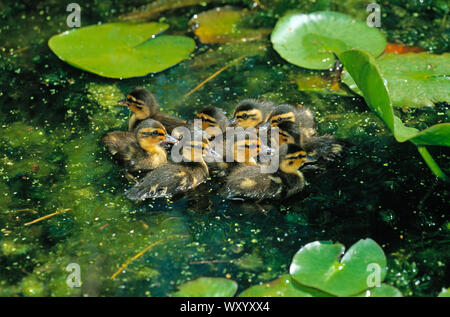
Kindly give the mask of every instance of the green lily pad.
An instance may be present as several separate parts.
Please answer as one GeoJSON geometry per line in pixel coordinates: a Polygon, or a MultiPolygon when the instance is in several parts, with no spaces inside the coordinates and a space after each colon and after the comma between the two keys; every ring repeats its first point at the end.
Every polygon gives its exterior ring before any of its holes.
{"type": "MultiPolygon", "coordinates": [[[[427,53],[410,53],[408,54],[386,54],[378,58],[376,61],[384,78],[386,79],[388,88],[392,99],[392,105],[398,107],[419,107],[432,106],[437,102],[450,102],[450,54],[435,55],[427,53]]],[[[355,92],[362,95],[356,84],[348,72],[344,70],[341,80],[351,88],[355,92]]]]}
{"type": "Polygon", "coordinates": [[[386,41],[383,35],[379,32],[377,28],[371,28],[364,23],[356,20],[344,14],[328,11],[321,11],[309,14],[297,13],[285,16],[278,21],[272,33],[271,38],[274,48],[280,55],[283,58],[289,62],[298,66],[311,69],[329,69],[335,64],[335,58],[333,53],[338,54],[343,51],[355,48],[366,49],[376,56],[380,54],[384,51],[386,45],[386,41]]]}
{"type": "Polygon", "coordinates": [[[450,292],[448,288],[446,289],[447,288],[443,288],[441,292],[439,293],[438,297],[450,297],[450,292]]]}
{"type": "Polygon", "coordinates": [[[259,285],[252,286],[239,294],[239,297],[315,297],[322,297],[331,296],[331,295],[318,291],[318,290],[299,285],[293,280],[289,274],[285,274],[273,281],[259,285]]]}
{"type": "Polygon", "coordinates": [[[189,54],[195,49],[195,43],[193,39],[182,36],[156,36],[168,28],[168,24],[156,23],[152,22],[143,24],[125,23],[114,23],[99,25],[93,25],[61,33],[50,38],[48,44],[51,49],[59,58],[75,67],[106,77],[115,78],[127,78],[147,75],[152,72],[158,72],[172,66],[189,57],[189,54]]]}
{"type": "Polygon", "coordinates": [[[359,297],[401,297],[403,296],[401,292],[396,288],[392,286],[386,284],[382,284],[378,287],[375,287],[367,290],[357,295],[359,297]]]}
{"type": "Polygon", "coordinates": [[[267,29],[252,29],[244,26],[243,21],[244,17],[249,14],[247,10],[239,10],[229,6],[225,6],[206,11],[196,15],[191,19],[189,23],[194,32],[199,38],[202,43],[217,43],[221,44],[231,42],[245,42],[263,39],[271,31],[267,29]]]}
{"type": "Polygon", "coordinates": [[[178,286],[178,291],[172,294],[176,297],[229,297],[234,296],[237,290],[238,284],[234,281],[229,279],[221,278],[201,277],[194,280],[178,286]]]}
{"type": "Polygon", "coordinates": [[[338,296],[348,296],[355,295],[369,288],[373,272],[373,268],[379,268],[379,283],[385,278],[386,272],[386,258],[382,249],[376,242],[369,238],[358,241],[343,256],[339,261],[339,257],[344,253],[345,247],[341,244],[331,244],[323,243],[318,241],[308,244],[300,249],[295,255],[290,267],[290,274],[294,280],[303,285],[316,288],[322,291],[338,296]]]}
{"type": "Polygon", "coordinates": [[[292,80],[296,82],[298,87],[299,92],[300,91],[314,92],[316,93],[328,95],[328,94],[346,96],[354,96],[354,94],[346,87],[338,81],[334,82],[324,74],[319,73],[311,70],[299,69],[299,71],[294,72],[291,76],[292,80]]]}

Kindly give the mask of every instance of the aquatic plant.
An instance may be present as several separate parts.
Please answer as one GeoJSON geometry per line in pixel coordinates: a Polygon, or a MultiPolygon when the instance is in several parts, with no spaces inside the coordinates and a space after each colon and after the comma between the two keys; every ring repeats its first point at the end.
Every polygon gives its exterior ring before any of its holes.
{"type": "MultiPolygon", "coordinates": [[[[437,145],[450,146],[450,123],[443,123],[434,125],[422,131],[404,125],[400,118],[394,115],[392,98],[389,90],[392,89],[396,94],[395,101],[403,106],[429,106],[431,102],[444,101],[449,101],[447,72],[450,55],[434,56],[427,53],[395,56],[389,55],[382,57],[379,61],[384,64],[390,77],[384,78],[374,57],[380,54],[387,44],[379,31],[342,14],[331,12],[318,12],[310,14],[292,14],[279,19],[271,38],[275,50],[285,59],[289,62],[305,68],[325,69],[333,67],[337,55],[356,84],[370,109],[380,117],[388,127],[398,142],[411,141],[416,145],[420,154],[433,173],[438,177],[447,180],[446,176],[425,147],[425,145],[437,145]],[[414,89],[416,93],[409,93],[414,89]],[[411,74],[411,69],[416,70],[411,74]]],[[[346,81],[355,91],[355,87],[347,76],[346,81]]]]}
{"type": "Polygon", "coordinates": [[[195,41],[185,36],[157,35],[169,28],[168,24],[151,22],[143,24],[125,23],[112,23],[97,25],[93,25],[74,30],[61,33],[50,38],[48,45],[59,58],[76,67],[105,77],[116,78],[127,78],[147,75],[152,72],[158,72],[176,64],[188,57],[195,47],[195,41]]]}
{"type": "MultiPolygon", "coordinates": [[[[290,267],[290,274],[285,274],[273,281],[259,285],[252,286],[239,294],[240,297],[319,297],[342,296],[385,297],[395,297],[402,296],[401,292],[393,286],[382,283],[386,275],[386,258],[382,249],[376,242],[369,238],[358,240],[344,255],[345,247],[340,243],[335,244],[317,241],[306,244],[294,255],[290,267]]],[[[215,296],[233,296],[237,288],[237,284],[232,280],[220,278],[202,277],[178,286],[179,291],[175,292],[174,296],[202,297],[215,296]]]]}

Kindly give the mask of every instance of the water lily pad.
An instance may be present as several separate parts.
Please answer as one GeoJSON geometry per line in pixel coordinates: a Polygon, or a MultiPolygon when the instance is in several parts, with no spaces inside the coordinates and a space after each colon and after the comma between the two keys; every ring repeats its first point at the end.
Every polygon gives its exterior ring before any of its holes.
{"type": "MultiPolygon", "coordinates": [[[[435,55],[427,53],[422,53],[394,54],[390,53],[379,57],[376,61],[380,69],[381,73],[386,80],[391,97],[393,106],[400,107],[419,107],[432,106],[437,102],[450,102],[450,54],[435,55]]],[[[342,75],[342,81],[349,86],[352,90],[361,95],[362,93],[358,88],[348,72],[344,71],[342,75]]]]}
{"type": "Polygon", "coordinates": [[[373,268],[379,268],[379,279],[380,283],[385,277],[386,273],[386,258],[382,249],[376,242],[369,238],[360,240],[347,251],[339,261],[339,257],[345,252],[345,247],[341,244],[330,244],[318,242],[310,243],[300,249],[294,257],[290,267],[290,274],[294,280],[303,285],[316,288],[325,292],[338,296],[348,296],[355,295],[369,288],[369,280],[374,273],[373,268]]]}
{"type": "Polygon", "coordinates": [[[303,91],[312,92],[323,94],[329,94],[345,96],[354,96],[354,94],[346,87],[338,81],[333,82],[333,80],[325,75],[320,73],[308,70],[300,69],[291,75],[291,79],[297,83],[298,89],[299,91],[303,91]]]}
{"type": "Polygon", "coordinates": [[[317,290],[309,288],[296,284],[289,274],[284,274],[279,278],[275,280],[265,284],[252,286],[239,294],[239,297],[301,297],[324,296],[328,295],[317,290]]]}
{"type": "Polygon", "coordinates": [[[384,37],[377,28],[371,28],[364,23],[356,20],[344,14],[334,12],[322,11],[309,14],[296,13],[285,16],[278,21],[272,33],[271,38],[274,48],[284,59],[291,63],[301,67],[312,69],[328,69],[333,66],[335,59],[333,53],[337,54],[345,50],[356,48],[366,49],[376,56],[380,54],[384,51],[386,45],[386,41],[384,37]]]}
{"type": "Polygon", "coordinates": [[[127,78],[147,75],[152,72],[158,72],[174,65],[187,58],[195,47],[195,42],[190,38],[182,36],[156,36],[168,28],[168,24],[156,23],[152,22],[143,24],[123,23],[115,23],[89,26],[61,33],[50,38],[48,44],[52,51],[62,60],[76,67],[105,77],[116,78],[127,78]]]}
{"type": "Polygon", "coordinates": [[[229,6],[225,6],[206,11],[196,15],[188,22],[202,43],[219,43],[221,44],[231,42],[243,42],[259,40],[271,32],[266,29],[253,29],[243,26],[243,20],[245,15],[249,14],[247,10],[239,10],[229,6]]]}
{"type": "Polygon", "coordinates": [[[221,278],[205,277],[201,277],[194,280],[178,286],[178,291],[173,294],[173,296],[178,297],[229,297],[234,296],[237,290],[238,284],[234,281],[229,279],[221,278]]]}
{"type": "Polygon", "coordinates": [[[392,286],[386,284],[382,284],[378,287],[375,287],[367,290],[356,296],[361,297],[401,297],[403,296],[401,292],[396,288],[392,286]]]}
{"type": "Polygon", "coordinates": [[[450,297],[450,290],[447,288],[443,288],[441,292],[439,293],[438,297],[450,297]]]}

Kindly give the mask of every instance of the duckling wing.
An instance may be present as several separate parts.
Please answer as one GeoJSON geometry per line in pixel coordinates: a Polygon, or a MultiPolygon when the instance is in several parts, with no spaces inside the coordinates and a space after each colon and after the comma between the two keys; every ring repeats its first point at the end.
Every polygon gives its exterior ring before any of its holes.
{"type": "Polygon", "coordinates": [[[122,153],[126,152],[130,143],[136,143],[136,138],[134,132],[118,131],[113,131],[108,133],[102,138],[101,143],[106,146],[108,150],[113,156],[118,153],[122,153]]]}
{"type": "Polygon", "coordinates": [[[261,200],[265,199],[276,198],[280,196],[283,190],[282,180],[277,176],[261,172],[260,166],[241,166],[232,171],[226,179],[226,182],[224,186],[221,190],[221,195],[229,199],[243,198],[244,199],[256,199],[261,200]]]}
{"type": "Polygon", "coordinates": [[[333,161],[339,157],[342,153],[344,148],[342,144],[331,135],[324,135],[322,136],[316,136],[309,138],[305,139],[303,146],[310,155],[318,159],[318,165],[328,163],[333,161]]]}
{"type": "Polygon", "coordinates": [[[171,197],[179,193],[185,192],[197,186],[205,181],[207,176],[203,171],[201,167],[190,167],[179,164],[167,164],[167,165],[159,167],[148,173],[142,180],[125,193],[130,200],[143,200],[150,198],[171,197]]]}

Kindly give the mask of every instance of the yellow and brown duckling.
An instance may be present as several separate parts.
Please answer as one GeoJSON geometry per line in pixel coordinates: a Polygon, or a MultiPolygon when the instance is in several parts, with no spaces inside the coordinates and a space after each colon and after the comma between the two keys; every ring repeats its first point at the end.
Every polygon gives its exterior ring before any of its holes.
{"type": "Polygon", "coordinates": [[[308,169],[318,168],[322,168],[327,164],[333,161],[341,155],[344,147],[331,135],[327,135],[319,136],[315,135],[308,137],[301,136],[299,125],[290,121],[285,121],[278,124],[277,128],[279,129],[279,142],[280,146],[283,144],[295,144],[299,145],[311,156],[316,158],[316,163],[308,167],[308,169]]]}
{"type": "Polygon", "coordinates": [[[158,121],[151,119],[146,119],[138,124],[134,132],[118,131],[110,132],[102,138],[102,142],[108,149],[111,154],[123,165],[128,172],[146,171],[151,170],[167,163],[167,153],[161,145],[162,142],[177,143],[176,139],[167,134],[165,127],[158,121]]]}
{"type": "Polygon", "coordinates": [[[175,127],[185,125],[186,121],[163,113],[158,110],[159,106],[153,94],[145,88],[135,88],[128,94],[126,98],[118,102],[121,105],[128,106],[133,113],[129,121],[128,131],[133,131],[140,122],[148,118],[151,118],[162,123],[170,134],[175,127]]]}
{"type": "Polygon", "coordinates": [[[258,157],[262,155],[269,156],[274,153],[274,149],[264,144],[257,134],[243,131],[241,136],[238,131],[224,133],[221,143],[215,143],[219,140],[214,140],[211,145],[215,150],[218,146],[221,151],[217,151],[222,155],[221,162],[208,162],[208,167],[209,165],[211,175],[223,177],[229,174],[229,172],[239,165],[258,165],[258,157]]]}
{"type": "Polygon", "coordinates": [[[266,129],[270,127],[276,127],[280,124],[284,122],[291,122],[297,124],[299,128],[300,135],[304,138],[308,138],[313,136],[317,134],[315,121],[313,112],[309,108],[305,107],[295,107],[291,105],[287,104],[282,104],[275,107],[269,116],[266,123],[259,128],[262,129],[266,129]]]}
{"type": "Polygon", "coordinates": [[[196,119],[201,120],[201,129],[207,133],[209,140],[213,140],[215,136],[225,133],[226,129],[229,125],[229,121],[224,111],[218,107],[212,106],[207,106],[200,110],[196,115],[196,119]]]}
{"type": "Polygon", "coordinates": [[[254,99],[245,99],[238,104],[234,112],[233,118],[230,121],[230,125],[239,126],[243,128],[255,127],[266,122],[270,114],[276,105],[270,101],[261,101],[254,99]]]}
{"type": "Polygon", "coordinates": [[[224,186],[221,190],[221,195],[229,199],[249,199],[261,201],[267,199],[280,199],[289,197],[303,190],[305,183],[304,177],[300,169],[310,163],[316,160],[308,156],[306,152],[299,146],[295,144],[283,144],[279,150],[279,167],[275,173],[262,173],[261,166],[253,165],[240,165],[227,176],[224,186]]]}
{"type": "Polygon", "coordinates": [[[165,165],[155,169],[147,174],[142,180],[125,193],[129,199],[140,201],[150,198],[169,198],[182,193],[186,192],[195,188],[206,181],[209,176],[209,170],[204,160],[204,156],[211,155],[217,155],[209,147],[207,143],[203,141],[191,141],[183,146],[181,150],[183,161],[178,163],[170,162],[165,165]]]}

